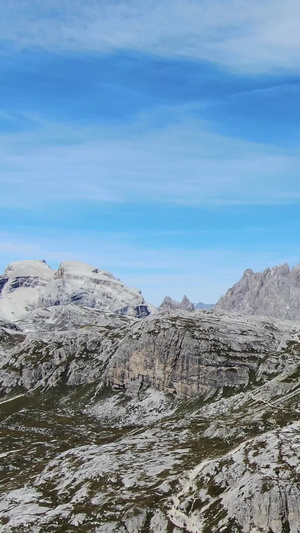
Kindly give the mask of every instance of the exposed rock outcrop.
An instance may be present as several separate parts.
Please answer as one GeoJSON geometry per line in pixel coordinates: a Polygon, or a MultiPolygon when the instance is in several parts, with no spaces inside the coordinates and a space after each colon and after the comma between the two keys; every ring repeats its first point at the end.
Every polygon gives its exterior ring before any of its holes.
{"type": "Polygon", "coordinates": [[[221,388],[238,389],[249,385],[252,375],[256,373],[267,354],[279,352],[288,340],[292,339],[298,329],[298,325],[288,322],[280,322],[254,317],[249,318],[198,311],[191,316],[188,312],[165,312],[164,316],[156,315],[141,323],[135,324],[119,345],[106,372],[106,381],[112,385],[126,388],[135,381],[139,381],[141,387],[150,385],[162,391],[173,393],[186,398],[199,395],[208,396],[221,388]]]}
{"type": "Polygon", "coordinates": [[[182,529],[192,532],[208,531],[212,532],[225,531],[250,533],[254,531],[280,533],[287,531],[291,533],[298,533],[300,521],[300,490],[299,486],[300,466],[299,456],[300,452],[300,423],[294,423],[280,430],[270,432],[244,443],[220,458],[203,462],[191,472],[181,491],[173,499],[173,505],[169,512],[172,522],[182,529]]]}
{"type": "Polygon", "coordinates": [[[244,273],[240,281],[227,291],[225,295],[221,297],[216,305],[216,309],[221,309],[228,312],[234,312],[244,314],[261,315],[283,319],[296,320],[300,320],[300,264],[290,270],[288,263],[274,268],[268,268],[261,272],[254,273],[251,269],[247,269],[244,273]]]}
{"type": "MultiPolygon", "coordinates": [[[[280,370],[280,354],[286,343],[293,340],[298,328],[294,323],[252,317],[248,318],[202,311],[195,311],[192,316],[187,312],[168,312],[151,316],[145,320],[139,321],[95,311],[87,316],[95,323],[79,327],[68,324],[65,317],[56,316],[56,330],[54,315],[44,321],[44,330],[29,333],[20,346],[3,348],[0,369],[0,390],[7,393],[20,388],[28,390],[38,387],[55,387],[62,384],[73,385],[93,383],[104,384],[122,389],[142,390],[150,386],[167,393],[175,394],[183,398],[190,398],[195,396],[208,397],[225,388],[236,391],[249,386],[255,374],[264,366],[263,374],[268,375],[280,370]],[[266,365],[265,358],[268,354],[270,363],[266,365]],[[275,363],[270,355],[274,354],[275,363]]],[[[75,314],[78,321],[81,315],[75,314]]],[[[69,311],[72,316],[72,305],[69,311]]]]}
{"type": "Polygon", "coordinates": [[[31,312],[37,309],[60,307],[71,304],[76,306],[128,315],[142,318],[151,313],[151,307],[147,305],[139,290],[127,287],[110,273],[85,264],[72,261],[62,263],[57,271],[52,270],[44,261],[21,261],[9,264],[0,280],[0,318],[15,322],[22,320],[31,312]]]}
{"type": "Polygon", "coordinates": [[[9,264],[4,273],[0,278],[0,318],[8,321],[17,322],[23,316],[24,316],[29,308],[34,308],[39,305],[40,299],[46,286],[54,278],[54,271],[42,261],[20,261],[9,264]]]}

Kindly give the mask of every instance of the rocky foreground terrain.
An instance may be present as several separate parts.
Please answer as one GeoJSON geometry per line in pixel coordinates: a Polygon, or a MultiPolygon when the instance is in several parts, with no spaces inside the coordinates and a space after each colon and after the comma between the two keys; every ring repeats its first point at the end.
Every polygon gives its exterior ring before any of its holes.
{"type": "Polygon", "coordinates": [[[64,262],[56,273],[41,261],[11,263],[0,280],[0,355],[1,461],[0,532],[96,532],[100,533],[259,532],[300,532],[300,322],[211,310],[155,309],[146,303],[139,291],[127,288],[110,274],[86,265],[64,262]]]}

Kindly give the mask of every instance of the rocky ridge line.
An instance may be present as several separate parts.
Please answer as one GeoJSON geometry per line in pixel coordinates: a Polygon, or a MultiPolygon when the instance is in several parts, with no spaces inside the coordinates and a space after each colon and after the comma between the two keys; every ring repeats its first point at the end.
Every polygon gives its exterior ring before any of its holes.
{"type": "Polygon", "coordinates": [[[241,279],[220,298],[215,307],[217,309],[227,312],[233,312],[243,314],[260,315],[282,319],[296,320],[300,320],[300,264],[291,269],[287,263],[283,265],[265,269],[263,272],[254,272],[250,269],[246,270],[241,279]]]}

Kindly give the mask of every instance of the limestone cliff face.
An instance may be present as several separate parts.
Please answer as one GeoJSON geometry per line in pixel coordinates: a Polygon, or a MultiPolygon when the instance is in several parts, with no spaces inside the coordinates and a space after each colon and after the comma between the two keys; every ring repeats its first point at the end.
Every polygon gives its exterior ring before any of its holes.
{"type": "Polygon", "coordinates": [[[253,317],[246,318],[207,311],[195,311],[192,316],[189,312],[165,312],[140,321],[103,313],[88,315],[95,325],[71,326],[72,306],[67,316],[71,317],[68,330],[63,319],[58,314],[56,330],[53,330],[53,314],[44,323],[44,329],[48,325],[49,329],[20,336],[12,332],[11,336],[18,339],[18,344],[3,344],[0,360],[0,388],[5,393],[21,387],[27,390],[37,387],[55,387],[61,384],[72,385],[94,383],[137,391],[151,386],[159,390],[187,398],[199,395],[207,397],[224,388],[235,390],[248,386],[253,376],[260,368],[265,375],[274,371],[274,364],[279,369],[280,349],[294,337],[297,327],[294,323],[270,320],[253,317]],[[279,353],[275,363],[270,355],[279,353]],[[267,366],[264,361],[266,356],[270,357],[267,366]]]}
{"type": "Polygon", "coordinates": [[[153,386],[162,391],[169,392],[187,398],[199,395],[209,395],[222,388],[240,388],[248,385],[252,375],[257,371],[266,354],[279,351],[286,339],[291,338],[297,329],[295,325],[260,319],[246,319],[238,317],[199,311],[194,313],[192,319],[189,313],[166,312],[163,316],[156,316],[135,326],[121,342],[111,360],[105,375],[106,383],[123,388],[153,386]]]}
{"type": "Polygon", "coordinates": [[[36,388],[55,388],[63,385],[70,386],[85,385],[91,383],[101,383],[105,369],[121,340],[127,333],[131,323],[130,319],[112,314],[99,313],[88,316],[96,322],[94,326],[88,326],[72,327],[72,322],[77,320],[82,316],[75,312],[75,320],[72,309],[68,309],[67,318],[70,317],[69,328],[66,330],[66,318],[65,313],[58,315],[55,330],[52,314],[48,323],[46,315],[43,330],[36,332],[17,332],[7,326],[0,331],[1,346],[0,351],[0,392],[5,393],[16,391],[30,391],[36,388]]]}
{"type": "Polygon", "coordinates": [[[216,309],[221,309],[228,312],[235,312],[244,314],[259,315],[292,320],[298,320],[300,317],[300,264],[290,270],[289,265],[285,264],[272,269],[268,268],[262,272],[254,273],[251,269],[247,269],[244,273],[240,281],[237,283],[222,296],[216,305],[216,309]]]}
{"type": "Polygon", "coordinates": [[[158,309],[161,310],[173,310],[194,311],[195,309],[210,310],[214,308],[215,304],[208,304],[201,302],[194,304],[188,299],[186,295],[184,295],[181,302],[176,301],[168,296],[166,296],[161,304],[158,309]]]}

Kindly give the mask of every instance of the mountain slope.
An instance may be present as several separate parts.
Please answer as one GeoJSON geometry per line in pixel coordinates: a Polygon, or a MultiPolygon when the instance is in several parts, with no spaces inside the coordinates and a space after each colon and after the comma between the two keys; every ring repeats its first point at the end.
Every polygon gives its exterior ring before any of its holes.
{"type": "Polygon", "coordinates": [[[299,533],[300,508],[299,504],[300,330],[298,322],[216,311],[161,310],[141,319],[127,314],[119,314],[106,302],[101,309],[100,297],[104,280],[108,281],[114,302],[119,301],[109,275],[97,277],[98,272],[89,272],[93,267],[68,265],[58,274],[39,262],[33,269],[19,265],[3,285],[6,291],[4,299],[22,289],[29,289],[27,308],[18,321],[0,320],[0,456],[0,533],[20,533],[85,532],[98,533],[244,533],[299,533]],[[84,292],[82,298],[71,300],[84,292]],[[90,305],[95,296],[96,306],[90,305]]]}

